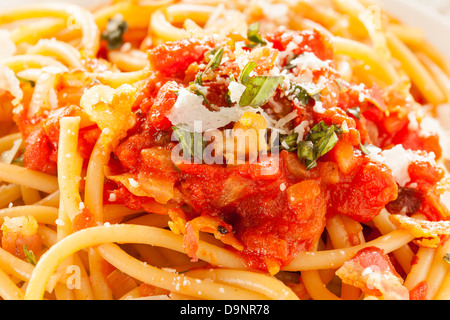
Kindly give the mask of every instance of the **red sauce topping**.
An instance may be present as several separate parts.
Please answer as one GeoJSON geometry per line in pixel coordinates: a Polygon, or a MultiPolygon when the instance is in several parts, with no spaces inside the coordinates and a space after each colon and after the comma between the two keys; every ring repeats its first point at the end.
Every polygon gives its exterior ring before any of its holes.
{"type": "MultiPolygon", "coordinates": [[[[353,86],[338,84],[336,75],[325,69],[313,71],[314,78],[324,77],[326,86],[321,93],[321,100],[326,111],[322,113],[315,113],[311,104],[299,108],[276,91],[274,100],[282,106],[284,115],[296,109],[298,114],[295,125],[304,120],[348,127],[332,150],[322,157],[315,168],[307,170],[296,154],[282,151],[278,160],[263,159],[258,162],[232,166],[192,164],[175,165],[170,161],[172,125],[167,116],[177,99],[176,91],[192,82],[199,64],[204,61],[206,52],[216,47],[213,41],[183,40],[152,47],[149,51],[149,61],[155,72],[148,80],[147,86],[137,95],[134,110],[137,116],[136,125],[120,143],[111,156],[110,167],[114,173],[130,173],[142,176],[153,177],[172,185],[179,191],[168,204],[161,204],[148,197],[136,196],[118,182],[107,181],[105,185],[105,202],[109,203],[110,193],[115,195],[114,203],[121,203],[133,209],[141,209],[164,214],[171,206],[187,208],[186,215],[189,219],[204,215],[218,217],[231,226],[236,237],[245,247],[240,253],[249,267],[266,270],[269,264],[286,265],[298,251],[311,250],[323,232],[327,216],[337,214],[346,215],[359,222],[367,222],[374,218],[385,206],[397,199],[399,188],[388,167],[365,156],[360,148],[360,143],[376,144],[383,149],[403,142],[406,148],[433,151],[440,156],[438,145],[433,137],[423,138],[408,128],[408,121],[392,111],[389,117],[382,111],[387,107],[377,87],[365,90],[366,100],[359,101],[359,92],[353,86]],[[347,111],[359,105],[361,113],[359,120],[347,111]],[[277,168],[272,175],[261,175],[262,168],[271,167],[277,168]]],[[[58,132],[57,121],[50,122],[49,117],[44,117],[28,134],[24,160],[26,167],[51,173],[56,173],[57,138],[58,132]]],[[[310,51],[323,61],[333,59],[333,50],[326,37],[316,31],[292,32],[281,30],[265,36],[274,46],[268,51],[267,60],[273,59],[275,50],[284,51],[294,38],[301,39],[294,51],[295,56],[310,51]]],[[[443,175],[436,167],[418,163],[410,167],[411,180],[422,186],[433,186],[443,175]]],[[[95,125],[80,132],[80,148],[86,160],[99,133],[95,125]]],[[[226,88],[219,82],[210,79],[207,97],[216,105],[227,107],[225,96],[226,88]]],[[[428,207],[429,215],[436,218],[442,214],[422,192],[421,204],[411,204],[411,209],[419,206],[428,207]]],[[[219,68],[218,73],[238,76],[235,63],[227,61],[219,68]]],[[[76,224],[81,228],[91,225],[91,218],[86,210],[76,224]]],[[[262,60],[262,71],[270,62],[262,60]]],[[[406,194],[403,200],[407,203],[412,195],[406,194]]]]}

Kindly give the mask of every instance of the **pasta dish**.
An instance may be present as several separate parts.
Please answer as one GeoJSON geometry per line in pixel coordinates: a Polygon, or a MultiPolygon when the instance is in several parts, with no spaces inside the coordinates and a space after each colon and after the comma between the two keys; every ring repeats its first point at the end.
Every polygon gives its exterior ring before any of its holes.
{"type": "Polygon", "coordinates": [[[441,300],[450,298],[450,180],[449,175],[450,65],[443,54],[427,42],[423,32],[396,19],[368,0],[127,0],[111,0],[92,8],[57,2],[19,6],[0,12],[0,96],[0,297],[5,300],[124,300],[128,299],[287,300],[441,300]]]}

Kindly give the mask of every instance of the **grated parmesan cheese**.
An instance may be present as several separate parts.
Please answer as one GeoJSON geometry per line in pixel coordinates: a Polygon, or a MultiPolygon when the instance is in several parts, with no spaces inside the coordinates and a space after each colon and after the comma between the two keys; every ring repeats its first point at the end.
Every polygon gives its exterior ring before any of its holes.
{"type": "Polygon", "coordinates": [[[223,127],[232,122],[237,122],[246,111],[249,111],[254,108],[250,108],[235,106],[228,108],[221,108],[217,111],[209,111],[203,104],[203,97],[195,94],[185,89],[181,89],[178,94],[178,98],[167,117],[173,125],[180,126],[189,131],[194,132],[200,132],[207,131],[223,127]]]}
{"type": "Polygon", "coordinates": [[[235,81],[231,81],[228,87],[230,94],[230,98],[231,102],[236,103],[238,103],[239,102],[242,95],[246,89],[246,86],[235,81]]]}
{"type": "Polygon", "coordinates": [[[78,208],[80,211],[84,209],[85,207],[85,206],[84,202],[79,202],[79,204],[78,208]]]}
{"type": "Polygon", "coordinates": [[[279,120],[275,120],[268,115],[262,108],[258,108],[234,106],[225,108],[219,108],[218,111],[212,111],[206,108],[203,104],[203,98],[185,89],[180,89],[178,95],[176,102],[167,116],[173,125],[182,127],[182,128],[191,132],[204,132],[224,127],[230,123],[239,121],[245,112],[251,112],[261,114],[267,122],[269,128],[279,131],[281,133],[287,133],[286,125],[291,121],[296,118],[298,112],[294,111],[279,120]]]}
{"type": "Polygon", "coordinates": [[[110,193],[109,196],[108,201],[110,202],[114,202],[118,199],[117,198],[115,193],[110,193]]]}
{"type": "Polygon", "coordinates": [[[139,183],[134,179],[133,178],[129,178],[128,180],[131,186],[136,188],[139,187],[139,183]]]}
{"type": "Polygon", "coordinates": [[[326,111],[323,107],[323,103],[320,101],[315,101],[315,104],[313,108],[313,111],[317,113],[322,114],[326,111]]]}
{"type": "Polygon", "coordinates": [[[330,68],[330,64],[329,66],[330,61],[324,61],[320,59],[312,52],[304,52],[304,53],[300,55],[294,59],[290,61],[290,64],[296,66],[302,70],[306,70],[308,69],[313,71],[317,71],[326,68],[326,69],[330,68]]]}
{"type": "Polygon", "coordinates": [[[402,145],[397,145],[391,149],[382,151],[381,154],[384,158],[384,161],[391,170],[396,181],[402,188],[410,181],[410,177],[408,172],[408,168],[411,162],[416,161],[425,161],[429,162],[434,165],[436,165],[435,160],[435,154],[432,152],[425,155],[420,154],[412,150],[404,149],[402,145]]]}
{"type": "Polygon", "coordinates": [[[299,125],[294,128],[294,132],[297,133],[298,137],[297,138],[297,144],[301,141],[303,141],[305,134],[310,125],[309,121],[305,120],[306,121],[302,121],[299,125]]]}

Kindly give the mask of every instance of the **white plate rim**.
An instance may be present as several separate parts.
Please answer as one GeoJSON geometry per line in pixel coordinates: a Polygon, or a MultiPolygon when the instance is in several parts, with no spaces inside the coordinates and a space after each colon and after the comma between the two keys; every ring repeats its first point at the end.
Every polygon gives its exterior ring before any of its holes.
{"type": "Polygon", "coordinates": [[[425,33],[426,39],[450,60],[450,41],[445,39],[449,39],[450,31],[450,17],[447,17],[441,14],[431,7],[417,1],[405,0],[377,0],[383,9],[385,11],[402,22],[410,26],[421,28],[425,33]]]}

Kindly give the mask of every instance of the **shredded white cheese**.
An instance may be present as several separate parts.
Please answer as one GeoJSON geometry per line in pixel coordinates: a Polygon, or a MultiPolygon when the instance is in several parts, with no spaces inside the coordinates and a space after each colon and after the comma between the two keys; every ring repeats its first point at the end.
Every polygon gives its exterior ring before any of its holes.
{"type": "Polygon", "coordinates": [[[313,110],[314,112],[322,114],[326,111],[323,107],[323,105],[321,101],[315,101],[315,106],[314,104],[313,110]]]}
{"type": "Polygon", "coordinates": [[[133,178],[129,178],[128,180],[130,185],[133,187],[137,188],[138,186],[139,188],[139,183],[134,179],[133,178]]]}
{"type": "Polygon", "coordinates": [[[412,161],[425,161],[429,162],[435,166],[435,154],[432,152],[422,155],[423,154],[408,149],[404,149],[403,145],[397,145],[391,149],[382,151],[381,154],[384,158],[384,161],[391,170],[396,181],[402,188],[411,180],[408,172],[408,168],[412,161]]]}
{"type": "Polygon", "coordinates": [[[211,111],[203,105],[203,97],[195,94],[185,89],[181,89],[178,93],[178,98],[167,117],[173,125],[179,126],[191,132],[203,132],[223,127],[232,122],[237,122],[245,112],[254,110],[256,110],[250,107],[245,107],[235,106],[227,108],[221,108],[217,111],[211,111]]]}
{"type": "Polygon", "coordinates": [[[309,121],[305,120],[306,121],[302,121],[299,125],[295,127],[293,131],[298,134],[297,140],[297,144],[301,141],[303,141],[305,134],[310,125],[309,121]]]}
{"type": "Polygon", "coordinates": [[[296,66],[302,70],[306,70],[308,69],[313,71],[317,71],[322,69],[325,68],[330,68],[330,64],[329,66],[330,61],[324,61],[320,59],[312,52],[305,52],[300,55],[294,59],[290,61],[290,64],[296,66]]]}
{"type": "Polygon", "coordinates": [[[236,103],[238,103],[239,102],[242,95],[246,89],[246,86],[235,81],[231,81],[228,87],[230,94],[230,98],[231,102],[236,103]]]}
{"type": "Polygon", "coordinates": [[[110,193],[109,196],[108,201],[113,202],[114,202],[118,199],[117,198],[115,193],[110,193]]]}

